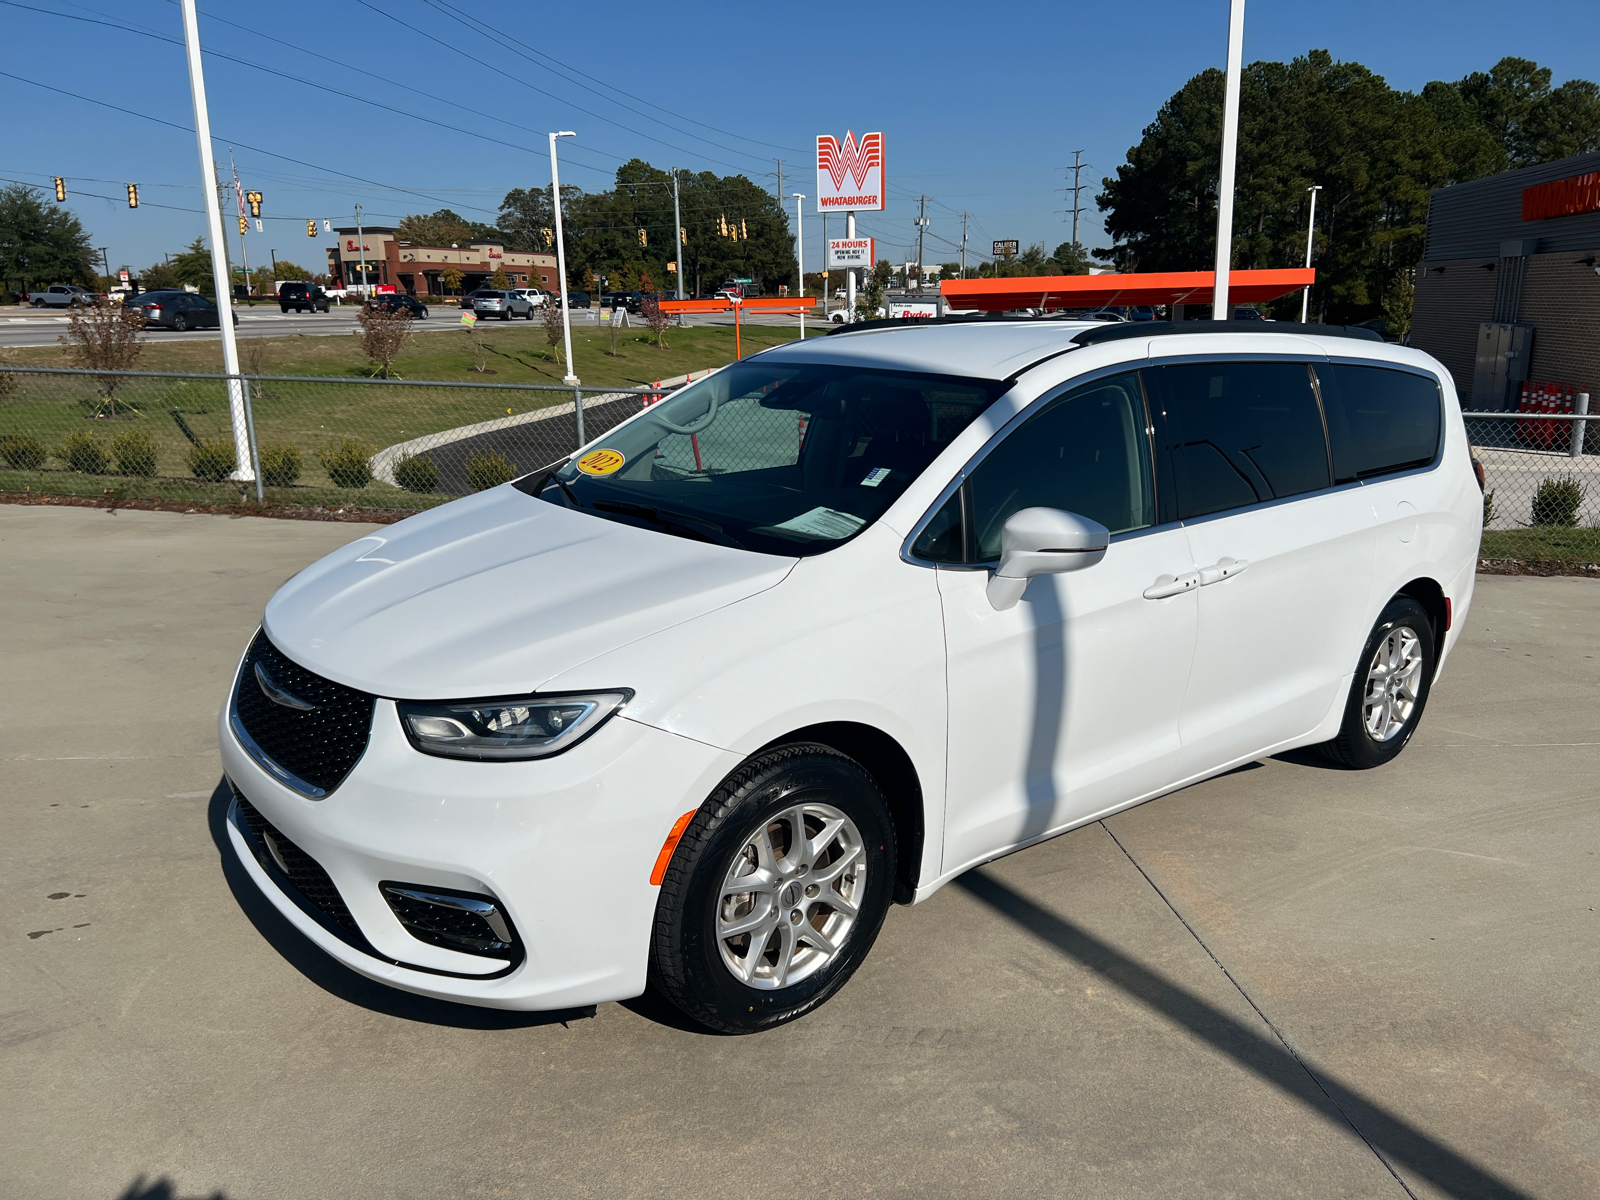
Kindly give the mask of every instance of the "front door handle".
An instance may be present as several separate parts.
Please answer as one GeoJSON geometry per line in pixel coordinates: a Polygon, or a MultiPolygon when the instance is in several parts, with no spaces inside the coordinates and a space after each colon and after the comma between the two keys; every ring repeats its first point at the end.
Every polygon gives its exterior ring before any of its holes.
{"type": "Polygon", "coordinates": [[[1143,591],[1144,598],[1155,600],[1177,595],[1194,589],[1201,585],[1201,578],[1198,572],[1189,572],[1179,576],[1167,574],[1159,576],[1153,585],[1143,591]]]}
{"type": "Polygon", "coordinates": [[[1202,568],[1199,574],[1201,586],[1209,585],[1239,574],[1249,566],[1248,561],[1224,557],[1214,565],[1202,568]]]}

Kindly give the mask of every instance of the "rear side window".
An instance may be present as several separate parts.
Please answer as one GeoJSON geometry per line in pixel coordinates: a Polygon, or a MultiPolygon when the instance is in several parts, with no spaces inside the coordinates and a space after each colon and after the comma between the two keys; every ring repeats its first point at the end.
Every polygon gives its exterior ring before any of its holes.
{"type": "Polygon", "coordinates": [[[1179,520],[1315,491],[1330,486],[1328,455],[1321,413],[1306,364],[1282,362],[1218,362],[1168,365],[1147,373],[1156,383],[1164,420],[1164,440],[1170,459],[1179,520]]]}
{"type": "Polygon", "coordinates": [[[1436,458],[1441,430],[1441,395],[1437,382],[1426,376],[1384,368],[1336,362],[1316,365],[1326,414],[1336,482],[1343,483],[1427,465],[1436,458]]]}

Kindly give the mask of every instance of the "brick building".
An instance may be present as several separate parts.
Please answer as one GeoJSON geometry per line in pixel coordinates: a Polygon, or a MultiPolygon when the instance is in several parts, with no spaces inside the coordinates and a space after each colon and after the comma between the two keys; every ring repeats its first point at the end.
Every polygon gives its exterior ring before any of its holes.
{"type": "Polygon", "coordinates": [[[1452,372],[1465,408],[1482,410],[1516,409],[1523,381],[1565,384],[1580,392],[1600,393],[1600,151],[1436,190],[1431,197],[1424,257],[1417,273],[1411,344],[1435,356],[1452,372]]]}
{"type": "Polygon", "coordinates": [[[394,228],[366,227],[359,237],[356,228],[337,228],[338,244],[327,248],[329,278],[335,286],[360,287],[363,246],[367,273],[365,282],[373,286],[390,286],[413,295],[438,295],[466,293],[489,282],[495,270],[503,267],[513,287],[559,288],[555,254],[508,251],[500,242],[477,242],[461,246],[439,247],[418,245],[398,240],[394,228]],[[446,289],[442,275],[452,268],[462,273],[460,289],[446,289]]]}

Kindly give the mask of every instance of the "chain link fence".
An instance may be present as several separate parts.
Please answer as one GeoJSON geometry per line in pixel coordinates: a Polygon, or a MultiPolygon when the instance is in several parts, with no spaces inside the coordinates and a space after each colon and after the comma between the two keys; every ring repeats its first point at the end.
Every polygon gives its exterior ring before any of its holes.
{"type": "Polygon", "coordinates": [[[252,457],[260,463],[261,497],[267,504],[420,509],[488,487],[562,459],[635,413],[664,390],[386,380],[245,376],[254,445],[243,449],[235,439],[227,375],[124,372],[6,366],[0,369],[0,492],[36,492],[206,503],[254,502],[258,488],[249,478],[252,457]]]}
{"type": "Polygon", "coordinates": [[[1485,478],[1485,529],[1482,554],[1486,558],[1532,561],[1600,562],[1600,420],[1581,413],[1467,413],[1463,414],[1475,458],[1482,464],[1485,478]]]}

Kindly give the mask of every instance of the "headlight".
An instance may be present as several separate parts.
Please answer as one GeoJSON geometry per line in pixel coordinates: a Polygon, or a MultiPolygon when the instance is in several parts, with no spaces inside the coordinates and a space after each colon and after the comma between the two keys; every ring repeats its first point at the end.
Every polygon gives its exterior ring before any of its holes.
{"type": "Polygon", "coordinates": [[[562,753],[590,735],[633,696],[630,689],[605,692],[436,702],[396,701],[401,721],[413,747],[427,754],[477,760],[523,760],[562,753]]]}

